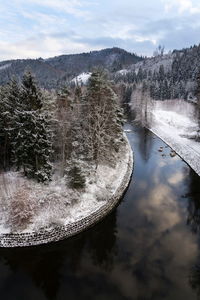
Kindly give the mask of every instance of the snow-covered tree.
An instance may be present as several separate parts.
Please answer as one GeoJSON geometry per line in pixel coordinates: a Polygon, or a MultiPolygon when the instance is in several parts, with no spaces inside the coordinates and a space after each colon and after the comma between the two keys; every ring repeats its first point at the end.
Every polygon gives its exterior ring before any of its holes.
{"type": "Polygon", "coordinates": [[[43,96],[41,91],[38,87],[34,76],[28,71],[27,73],[26,71],[22,79],[21,92],[21,99],[23,103],[24,107],[27,111],[33,111],[40,110],[42,107],[43,100],[43,96]]]}
{"type": "Polygon", "coordinates": [[[112,153],[119,150],[120,145],[123,140],[122,135],[122,112],[119,107],[117,97],[112,88],[110,83],[107,80],[104,72],[98,70],[93,72],[90,78],[89,82],[88,89],[85,99],[87,105],[85,107],[86,111],[85,118],[85,128],[86,132],[85,139],[88,145],[88,154],[90,158],[94,161],[97,167],[100,161],[107,161],[112,160],[112,153]]]}
{"type": "Polygon", "coordinates": [[[71,128],[72,128],[71,124],[72,118],[72,99],[68,87],[64,86],[57,96],[56,106],[55,121],[56,119],[55,128],[55,137],[56,141],[55,146],[55,155],[56,153],[55,159],[60,162],[60,172],[61,176],[64,176],[64,174],[66,166],[67,159],[70,159],[71,155],[72,147],[72,140],[71,142],[72,135],[71,128]]]}
{"type": "Polygon", "coordinates": [[[7,139],[7,135],[5,131],[5,122],[6,124],[5,115],[6,108],[5,97],[5,89],[2,87],[0,90],[0,154],[1,152],[0,159],[0,166],[1,168],[5,168],[7,164],[7,159],[6,157],[8,152],[7,151],[6,143],[7,139]]]}
{"type": "Polygon", "coordinates": [[[12,163],[12,142],[15,137],[17,124],[15,122],[15,116],[18,110],[20,109],[21,105],[20,100],[21,102],[20,95],[20,88],[18,83],[16,79],[12,78],[8,84],[1,89],[0,98],[0,131],[2,151],[1,150],[3,163],[4,168],[9,168],[12,163]]]}
{"type": "Polygon", "coordinates": [[[15,163],[18,169],[22,167],[26,176],[37,179],[39,181],[45,181],[51,179],[51,167],[50,160],[52,153],[52,134],[49,117],[47,112],[41,112],[42,104],[42,94],[40,90],[37,86],[34,78],[31,73],[27,73],[23,76],[21,91],[21,107],[15,113],[14,118],[14,125],[13,130],[15,134],[12,140],[13,152],[15,160],[15,163]]]}
{"type": "Polygon", "coordinates": [[[151,97],[152,90],[152,86],[148,87],[150,86],[144,80],[143,84],[140,84],[137,88],[132,94],[132,99],[133,105],[132,107],[134,111],[135,115],[135,120],[139,123],[144,127],[148,127],[150,126],[152,121],[152,117],[151,113],[153,108],[153,101],[151,97]]]}
{"type": "Polygon", "coordinates": [[[77,189],[84,188],[85,186],[85,175],[84,177],[83,172],[81,167],[78,161],[79,160],[73,160],[71,163],[71,164],[67,173],[68,183],[69,187],[73,189],[77,189]]]}
{"type": "Polygon", "coordinates": [[[16,138],[14,139],[13,143],[15,162],[18,168],[23,167],[24,173],[27,177],[34,178],[41,182],[49,180],[51,177],[51,169],[50,158],[52,154],[52,133],[48,117],[47,115],[38,113],[38,111],[23,111],[18,113],[18,124],[19,126],[16,138]]]}

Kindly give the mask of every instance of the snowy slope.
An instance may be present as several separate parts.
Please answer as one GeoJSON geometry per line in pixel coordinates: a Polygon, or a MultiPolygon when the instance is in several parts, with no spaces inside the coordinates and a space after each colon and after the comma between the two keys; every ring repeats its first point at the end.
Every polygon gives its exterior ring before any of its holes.
{"type": "Polygon", "coordinates": [[[194,170],[200,176],[200,143],[193,138],[197,135],[198,126],[197,121],[195,118],[195,106],[189,103],[183,101],[178,100],[177,102],[173,100],[173,104],[168,101],[161,102],[157,101],[152,111],[153,119],[152,125],[150,125],[150,130],[160,137],[162,139],[180,155],[194,170]]]}
{"type": "Polygon", "coordinates": [[[83,84],[87,84],[88,81],[92,73],[89,72],[87,73],[84,72],[82,73],[76,77],[72,79],[72,82],[78,83],[81,84],[81,83],[83,84]]]}
{"type": "Polygon", "coordinates": [[[161,65],[165,66],[164,67],[165,72],[170,71],[172,66],[174,55],[172,54],[166,54],[166,55],[147,58],[146,60],[139,62],[134,65],[131,66],[131,69],[136,71],[136,74],[140,67],[141,67],[143,71],[146,70],[146,71],[150,71],[153,73],[154,71],[158,72],[161,65]]]}

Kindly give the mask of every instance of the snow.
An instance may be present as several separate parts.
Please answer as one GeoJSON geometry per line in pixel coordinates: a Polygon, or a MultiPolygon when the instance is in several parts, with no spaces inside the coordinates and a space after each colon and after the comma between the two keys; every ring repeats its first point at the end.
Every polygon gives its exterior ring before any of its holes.
{"type": "Polygon", "coordinates": [[[129,133],[133,131],[130,129],[123,129],[125,130],[123,131],[129,133]]]}
{"type": "Polygon", "coordinates": [[[123,75],[125,75],[130,72],[130,70],[124,69],[117,71],[116,73],[123,75]]]}
{"type": "Polygon", "coordinates": [[[150,130],[162,139],[182,157],[192,168],[200,177],[200,143],[193,138],[197,135],[198,125],[197,121],[195,117],[195,106],[182,100],[167,100],[165,101],[156,101],[152,113],[153,118],[152,123],[149,127],[150,130]]]}
{"type": "Polygon", "coordinates": [[[60,178],[59,174],[54,174],[53,180],[47,185],[41,184],[26,178],[19,173],[11,171],[0,174],[0,234],[12,232],[14,228],[14,232],[35,232],[42,228],[51,228],[56,225],[66,225],[84,218],[97,210],[105,204],[108,199],[113,195],[121,183],[127,170],[127,165],[129,161],[130,149],[128,143],[121,148],[121,149],[116,158],[117,163],[114,168],[108,165],[99,165],[96,174],[92,168],[86,179],[86,187],[82,190],[73,190],[68,188],[66,184],[65,178],[60,178]],[[28,204],[27,208],[32,207],[33,215],[28,222],[25,227],[15,229],[12,225],[11,213],[13,201],[17,201],[17,197],[22,195],[22,192],[28,204]]]}
{"type": "Polygon", "coordinates": [[[80,83],[85,84],[87,83],[92,73],[89,72],[87,73],[84,72],[80,74],[76,77],[72,79],[72,82],[76,82],[75,83],[77,82],[80,83]]]}
{"type": "Polygon", "coordinates": [[[172,66],[174,55],[175,54],[164,54],[166,55],[153,57],[148,58],[143,61],[137,63],[133,65],[130,66],[131,70],[136,72],[136,75],[140,67],[142,67],[143,71],[146,70],[148,73],[148,71],[152,71],[152,74],[154,71],[158,72],[161,65],[163,65],[165,70],[165,72],[170,71],[172,66]]]}
{"type": "Polygon", "coordinates": [[[0,66],[0,70],[3,70],[8,68],[12,65],[11,64],[12,63],[7,64],[0,66]]]}

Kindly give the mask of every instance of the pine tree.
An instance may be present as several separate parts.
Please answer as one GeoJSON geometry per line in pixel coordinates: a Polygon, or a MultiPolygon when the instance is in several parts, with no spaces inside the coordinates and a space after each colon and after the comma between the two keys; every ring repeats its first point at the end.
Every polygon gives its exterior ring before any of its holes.
{"type": "Polygon", "coordinates": [[[21,94],[21,99],[27,111],[33,111],[40,110],[42,107],[43,98],[41,90],[38,87],[36,83],[36,81],[34,77],[31,73],[32,72],[26,72],[23,77],[22,79],[21,94]]]}
{"type": "Polygon", "coordinates": [[[47,115],[38,113],[38,111],[23,111],[18,114],[19,122],[19,128],[17,136],[14,142],[13,142],[15,158],[15,162],[18,168],[23,167],[24,172],[25,176],[30,178],[34,178],[42,182],[49,180],[51,177],[51,165],[49,161],[52,153],[52,132],[50,128],[49,120],[47,115]]]}
{"type": "Polygon", "coordinates": [[[164,81],[165,77],[164,66],[161,64],[159,68],[159,81],[164,81]]]}
{"type": "Polygon", "coordinates": [[[141,66],[140,65],[137,75],[137,81],[139,82],[143,80],[144,76],[143,71],[141,66]]]}
{"type": "Polygon", "coordinates": [[[6,91],[5,88],[2,87],[0,90],[0,154],[1,152],[0,159],[0,168],[4,168],[4,170],[7,166],[7,158],[8,152],[10,157],[10,152],[8,149],[7,144],[8,136],[5,130],[7,121],[6,122],[6,117],[5,113],[7,110],[7,104],[5,100],[6,95],[6,91]]]}
{"type": "Polygon", "coordinates": [[[15,124],[14,128],[15,136],[12,141],[14,158],[15,158],[15,163],[18,169],[22,167],[25,175],[43,182],[51,179],[51,168],[50,160],[52,153],[52,134],[49,117],[47,112],[41,112],[43,96],[40,90],[37,86],[34,78],[30,73],[26,73],[23,78],[21,92],[21,107],[16,112],[13,123],[15,124]]]}
{"type": "Polygon", "coordinates": [[[86,187],[85,186],[85,178],[82,173],[81,167],[79,166],[78,161],[73,161],[71,166],[69,170],[67,176],[68,174],[69,182],[69,187],[74,189],[78,189],[86,187]]]}
{"type": "Polygon", "coordinates": [[[2,140],[3,148],[3,161],[4,168],[7,168],[11,166],[12,162],[12,142],[15,137],[17,124],[15,124],[15,116],[17,112],[20,108],[21,106],[20,101],[20,88],[15,78],[12,78],[8,84],[1,90],[0,103],[1,101],[0,110],[0,128],[2,140]]]}

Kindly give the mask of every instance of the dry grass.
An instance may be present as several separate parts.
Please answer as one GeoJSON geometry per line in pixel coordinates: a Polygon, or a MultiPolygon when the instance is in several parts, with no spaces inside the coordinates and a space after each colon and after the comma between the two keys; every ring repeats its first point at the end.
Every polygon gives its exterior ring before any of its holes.
{"type": "Polygon", "coordinates": [[[13,231],[20,229],[21,230],[26,229],[27,225],[31,223],[31,220],[34,215],[36,207],[35,202],[30,196],[30,189],[24,185],[23,185],[14,193],[11,199],[9,207],[9,218],[8,222],[10,225],[13,231]]]}

